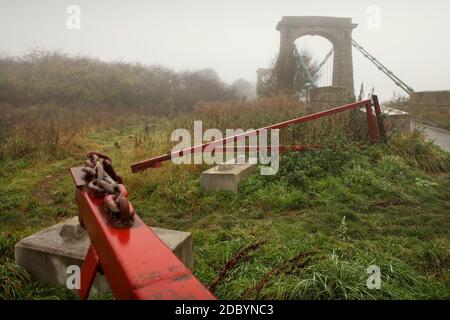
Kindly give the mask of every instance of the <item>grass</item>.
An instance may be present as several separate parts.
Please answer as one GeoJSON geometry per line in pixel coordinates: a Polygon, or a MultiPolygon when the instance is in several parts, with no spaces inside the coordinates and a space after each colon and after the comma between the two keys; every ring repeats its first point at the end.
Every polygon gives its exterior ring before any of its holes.
{"type": "Polygon", "coordinates": [[[450,131],[450,111],[448,107],[433,107],[435,108],[430,107],[426,108],[415,107],[411,107],[403,110],[410,113],[414,118],[423,122],[428,123],[434,126],[442,128],[450,131]]]}
{"type": "Polygon", "coordinates": [[[445,129],[450,130],[450,108],[444,106],[438,107],[440,106],[413,106],[409,105],[408,100],[401,98],[396,98],[386,103],[387,106],[408,112],[412,117],[412,118],[429,124],[433,126],[439,127],[445,129]]]}
{"type": "Polygon", "coordinates": [[[230,91],[208,71],[177,73],[158,67],[104,63],[91,59],[38,52],[22,58],[0,58],[0,88],[5,88],[0,96],[0,292],[0,299],[73,299],[77,297],[62,288],[44,286],[32,280],[24,270],[14,264],[14,244],[22,238],[75,215],[74,186],[66,168],[82,163],[86,152],[95,149],[111,155],[117,172],[123,175],[134,207],[148,225],[193,232],[195,247],[195,275],[221,299],[393,299],[450,298],[450,202],[449,155],[425,140],[419,132],[390,136],[388,144],[368,145],[366,124],[358,112],[346,112],[282,131],[280,141],[283,145],[322,144],[324,149],[282,155],[279,173],[275,176],[254,175],[242,182],[239,193],[201,191],[198,178],[207,165],[166,166],[131,175],[129,164],[171,150],[170,133],[177,128],[192,129],[194,120],[203,120],[203,128],[256,128],[302,115],[306,112],[305,106],[292,97],[281,95],[250,102],[227,102],[230,91]],[[367,267],[374,264],[381,268],[382,290],[371,290],[366,287],[367,267]],[[198,102],[202,100],[223,100],[216,102],[198,102]]]}
{"type": "MultiPolygon", "coordinates": [[[[305,141],[319,139],[327,148],[301,153],[288,153],[282,156],[280,171],[276,176],[253,175],[242,183],[240,193],[201,191],[198,174],[208,166],[177,166],[170,164],[138,174],[130,174],[129,163],[170,150],[169,135],[172,129],[191,125],[194,118],[208,118],[210,126],[225,103],[208,112],[207,107],[197,108],[194,115],[168,118],[142,117],[116,124],[113,128],[97,127],[83,131],[77,146],[65,146],[53,155],[42,156],[40,152],[29,152],[20,157],[6,156],[0,162],[0,177],[7,182],[0,185],[0,253],[1,299],[75,298],[59,287],[45,287],[34,282],[18,267],[13,264],[13,246],[19,239],[74,215],[78,212],[73,199],[74,188],[66,168],[82,163],[83,154],[92,148],[104,151],[112,156],[117,171],[123,175],[133,203],[141,217],[149,225],[193,232],[195,247],[195,275],[207,286],[211,285],[227,264],[232,266],[215,286],[214,294],[223,299],[450,299],[450,200],[449,155],[425,141],[418,132],[390,137],[389,143],[362,147],[348,129],[353,116],[329,118],[328,127],[334,126],[330,132],[314,126],[304,127],[287,132],[284,141],[305,141]],[[366,268],[374,264],[381,268],[382,290],[368,290],[366,268]],[[256,241],[264,243],[236,263],[229,263],[238,252],[256,241]]],[[[248,127],[300,113],[303,107],[278,97],[270,101],[242,105],[248,112],[239,113],[239,118],[217,116],[222,125],[242,123],[248,127]],[[270,104],[281,106],[291,104],[286,110],[259,118],[253,116],[256,110],[270,104]]]]}

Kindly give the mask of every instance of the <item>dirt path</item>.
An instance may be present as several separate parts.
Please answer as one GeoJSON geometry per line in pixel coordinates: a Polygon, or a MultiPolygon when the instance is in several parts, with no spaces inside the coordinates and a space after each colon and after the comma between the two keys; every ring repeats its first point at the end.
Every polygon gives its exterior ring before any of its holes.
{"type": "Polygon", "coordinates": [[[61,170],[51,175],[47,176],[39,182],[34,193],[34,196],[41,202],[46,204],[50,204],[52,201],[52,194],[53,188],[59,181],[63,179],[66,172],[65,172],[61,170]]]}
{"type": "Polygon", "coordinates": [[[57,184],[62,180],[69,177],[69,173],[68,168],[73,166],[80,165],[71,161],[67,164],[65,164],[60,167],[58,167],[53,170],[47,175],[40,178],[38,183],[35,184],[35,189],[33,193],[36,198],[40,201],[45,204],[51,204],[53,201],[53,193],[57,184]]]}

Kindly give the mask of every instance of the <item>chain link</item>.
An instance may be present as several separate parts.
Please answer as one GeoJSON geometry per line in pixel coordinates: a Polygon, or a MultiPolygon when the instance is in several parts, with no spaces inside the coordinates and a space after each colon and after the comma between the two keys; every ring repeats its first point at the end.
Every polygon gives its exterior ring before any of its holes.
{"type": "Polygon", "coordinates": [[[86,181],[87,187],[96,197],[104,197],[105,210],[109,213],[113,224],[125,226],[130,226],[133,222],[135,211],[133,207],[127,198],[128,192],[123,184],[123,178],[117,175],[112,165],[112,161],[110,157],[104,154],[96,152],[89,152],[86,157],[83,170],[84,174],[83,179],[86,181]]]}

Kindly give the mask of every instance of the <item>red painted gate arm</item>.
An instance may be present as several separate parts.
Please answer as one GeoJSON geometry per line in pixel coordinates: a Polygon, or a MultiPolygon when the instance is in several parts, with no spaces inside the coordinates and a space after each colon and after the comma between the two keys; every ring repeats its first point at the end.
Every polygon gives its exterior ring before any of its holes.
{"type": "MultiPolygon", "coordinates": [[[[361,101],[334,108],[288,120],[251,131],[217,140],[211,142],[177,151],[142,161],[131,165],[131,170],[135,173],[150,168],[159,166],[161,162],[167,161],[175,157],[179,157],[197,152],[201,152],[208,146],[213,146],[218,145],[219,147],[229,140],[237,140],[254,135],[259,135],[260,132],[264,130],[277,129],[282,129],[291,126],[315,120],[324,117],[349,110],[365,107],[367,109],[372,107],[372,100],[364,100],[361,101]]],[[[373,122],[371,113],[368,117],[368,123],[370,130],[372,142],[374,139],[372,126],[373,122]]]]}
{"type": "MultiPolygon", "coordinates": [[[[107,279],[115,299],[215,299],[214,295],[206,289],[149,227],[135,214],[132,227],[118,227],[111,224],[105,211],[103,198],[92,195],[88,192],[85,186],[80,185],[81,167],[70,169],[76,185],[76,200],[79,210],[80,221],[87,231],[94,251],[87,255],[97,258],[100,266],[107,279]]],[[[81,278],[86,280],[86,285],[90,286],[92,271],[95,266],[95,261],[87,257],[86,262],[90,266],[81,268],[91,273],[81,278]]],[[[82,297],[87,297],[90,288],[83,287],[80,291],[82,297]]]]}

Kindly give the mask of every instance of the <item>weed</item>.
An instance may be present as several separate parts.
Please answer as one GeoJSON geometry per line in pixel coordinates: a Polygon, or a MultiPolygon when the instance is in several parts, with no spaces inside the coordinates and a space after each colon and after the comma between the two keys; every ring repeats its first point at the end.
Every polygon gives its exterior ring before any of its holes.
{"type": "Polygon", "coordinates": [[[250,254],[255,251],[259,249],[266,241],[262,240],[256,241],[244,248],[239,250],[221,269],[218,275],[210,285],[209,288],[210,291],[214,292],[216,288],[225,278],[227,274],[232,268],[236,267],[237,264],[250,258],[250,254]]]}

